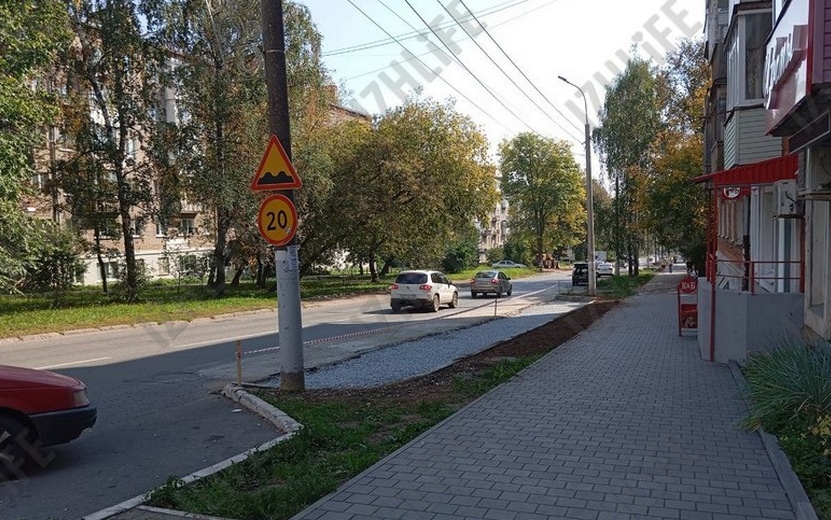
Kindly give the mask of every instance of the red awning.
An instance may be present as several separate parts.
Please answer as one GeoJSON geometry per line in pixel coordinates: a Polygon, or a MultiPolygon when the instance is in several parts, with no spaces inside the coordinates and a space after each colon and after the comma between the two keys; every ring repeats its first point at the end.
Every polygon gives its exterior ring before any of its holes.
{"type": "Polygon", "coordinates": [[[712,182],[714,187],[737,186],[746,186],[770,184],[780,180],[795,179],[798,166],[798,157],[796,153],[751,164],[739,166],[730,169],[703,175],[692,179],[695,183],[712,182]]]}

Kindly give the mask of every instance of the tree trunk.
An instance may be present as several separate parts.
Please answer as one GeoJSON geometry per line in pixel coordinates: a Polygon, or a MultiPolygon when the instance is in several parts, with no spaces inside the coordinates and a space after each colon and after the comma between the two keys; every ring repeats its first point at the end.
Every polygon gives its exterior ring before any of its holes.
{"type": "Polygon", "coordinates": [[[389,274],[393,260],[395,260],[393,258],[390,258],[386,259],[382,268],[379,274],[381,277],[386,276],[389,274]]]}
{"type": "Polygon", "coordinates": [[[104,294],[108,294],[107,276],[106,269],[103,257],[101,250],[100,227],[96,224],[94,231],[95,250],[102,282],[102,289],[104,294]]]}
{"type": "Polygon", "coordinates": [[[227,241],[227,236],[230,226],[231,218],[226,209],[217,208],[217,230],[214,250],[212,260],[212,266],[215,273],[213,288],[216,296],[224,296],[226,287],[225,264],[225,257],[227,241]]]}
{"type": "Polygon", "coordinates": [[[376,268],[375,253],[374,251],[370,251],[368,260],[371,279],[372,282],[378,282],[378,276],[376,268]]]}
{"type": "Polygon", "coordinates": [[[245,268],[243,267],[239,267],[236,271],[232,280],[230,284],[231,287],[238,287],[240,282],[241,276],[243,275],[245,268]]]}

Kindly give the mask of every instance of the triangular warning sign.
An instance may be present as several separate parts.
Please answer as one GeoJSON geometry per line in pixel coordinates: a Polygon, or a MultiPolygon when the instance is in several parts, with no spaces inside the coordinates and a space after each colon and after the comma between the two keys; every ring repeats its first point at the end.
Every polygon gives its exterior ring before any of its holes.
{"type": "Polygon", "coordinates": [[[302,187],[302,181],[290,161],[282,145],[275,135],[272,135],[256,173],[252,180],[251,187],[252,191],[285,190],[298,189],[302,187]]]}

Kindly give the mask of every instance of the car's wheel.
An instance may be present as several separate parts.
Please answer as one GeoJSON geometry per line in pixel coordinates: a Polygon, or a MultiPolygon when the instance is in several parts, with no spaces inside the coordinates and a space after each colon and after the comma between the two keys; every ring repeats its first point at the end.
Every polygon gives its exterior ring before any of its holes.
{"type": "Polygon", "coordinates": [[[458,304],[458,293],[454,292],[450,302],[449,305],[450,308],[456,308],[458,304]]]}
{"type": "Polygon", "coordinates": [[[390,304],[393,312],[396,313],[400,312],[402,308],[402,306],[400,303],[396,302],[390,304]]]}
{"type": "Polygon", "coordinates": [[[34,454],[29,455],[30,451],[34,449],[34,437],[21,422],[11,416],[0,415],[0,478],[15,479],[26,477],[24,471],[27,467],[27,463],[33,458],[34,454]]]}
{"type": "Polygon", "coordinates": [[[440,299],[439,295],[434,295],[432,302],[432,307],[431,307],[433,312],[438,312],[438,311],[440,307],[440,299]]]}
{"type": "Polygon", "coordinates": [[[512,294],[512,286],[510,286],[507,292],[507,296],[511,296],[512,294]]]}
{"type": "Polygon", "coordinates": [[[503,294],[502,290],[500,287],[496,292],[496,298],[501,298],[503,294]]]}

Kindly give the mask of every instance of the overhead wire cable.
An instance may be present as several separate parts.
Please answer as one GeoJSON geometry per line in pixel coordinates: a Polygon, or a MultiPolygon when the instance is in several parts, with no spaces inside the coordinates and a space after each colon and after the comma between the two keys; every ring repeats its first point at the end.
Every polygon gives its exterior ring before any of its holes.
{"type": "Polygon", "coordinates": [[[567,121],[578,130],[583,130],[550,101],[550,100],[536,85],[514,61],[510,56],[495,39],[484,25],[465,3],[464,0],[459,0],[460,2],[496,46],[516,69],[525,79],[546,101],[559,114],[567,121]]]}
{"type": "MultiPolygon", "coordinates": [[[[527,11],[492,25],[491,27],[494,28],[507,24],[517,19],[528,15],[551,4],[552,3],[558,0],[553,0],[533,8],[527,11]]],[[[383,67],[346,78],[346,81],[351,81],[359,78],[377,73],[387,69],[387,67],[383,67]]],[[[414,55],[411,57],[400,60],[403,62],[407,62],[417,58],[431,54],[435,51],[430,50],[418,55],[414,55]]],[[[470,38],[466,36],[452,42],[455,44],[470,38]]]]}
{"type": "MultiPolygon", "coordinates": [[[[403,48],[405,52],[415,57],[425,69],[432,70],[424,61],[410,52],[405,45],[398,41],[396,37],[392,36],[387,30],[376,21],[353,2],[353,0],[347,0],[350,4],[371,22],[403,48]]],[[[445,83],[449,87],[481,112],[503,128],[507,130],[510,130],[503,122],[496,118],[465,95],[465,94],[450,83],[440,75],[436,75],[436,77],[445,83]]]]}
{"type": "MultiPolygon", "coordinates": [[[[333,50],[328,52],[322,53],[322,57],[327,57],[350,53],[396,43],[391,37],[361,44],[354,45],[333,50]]],[[[479,12],[479,16],[488,16],[495,13],[518,6],[531,0],[512,0],[499,4],[489,9],[485,9],[479,12]]],[[[413,31],[396,36],[399,41],[403,41],[415,38],[421,35],[420,31],[414,29],[413,31]]],[[[438,24],[438,28],[445,28],[453,25],[452,21],[445,24],[438,24]]],[[[467,17],[465,21],[470,20],[467,17]]]]}
{"type": "Polygon", "coordinates": [[[538,109],[559,128],[569,136],[579,142],[581,138],[577,138],[558,121],[555,119],[534,100],[502,67],[499,63],[496,62],[493,58],[481,45],[465,26],[457,20],[454,14],[439,0],[437,2],[466,34],[470,37],[471,40],[504,76],[538,109]]]}
{"type": "MultiPolygon", "coordinates": [[[[457,61],[467,73],[477,81],[483,89],[501,105],[511,115],[518,120],[532,132],[538,135],[543,135],[529,125],[524,119],[520,117],[512,110],[488,87],[484,83],[476,74],[472,72],[462,60],[458,57],[444,40],[436,33],[435,29],[431,27],[421,15],[412,5],[409,0],[405,0],[405,2],[421,21],[442,44],[447,50],[457,61]]],[[[383,4],[382,0],[377,0],[380,2],[383,4]]]]}

